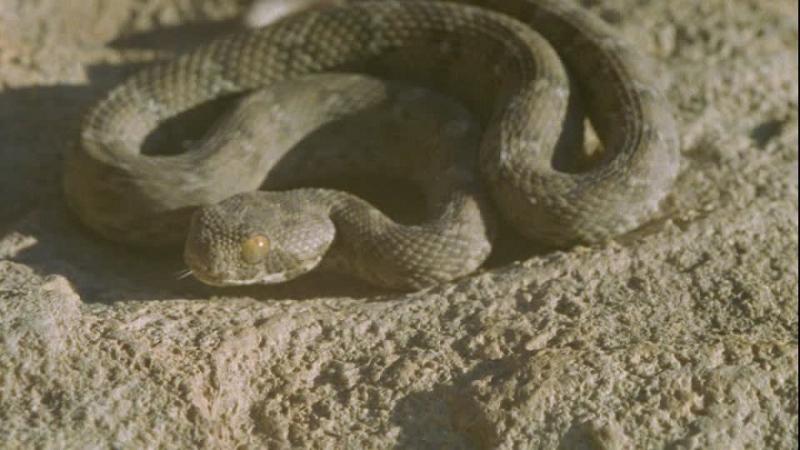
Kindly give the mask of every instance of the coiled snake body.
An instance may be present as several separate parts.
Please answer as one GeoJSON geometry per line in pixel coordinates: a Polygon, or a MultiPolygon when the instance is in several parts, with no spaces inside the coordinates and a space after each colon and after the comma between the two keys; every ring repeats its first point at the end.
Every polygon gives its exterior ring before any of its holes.
{"type": "MultiPolygon", "coordinates": [[[[344,5],[302,13],[267,27],[230,35],[168,62],[148,67],[111,91],[86,115],[80,145],[67,154],[64,183],[68,203],[83,221],[104,236],[118,241],[154,245],[183,239],[192,213],[184,257],[197,278],[215,285],[284,281],[309,271],[328,258],[371,283],[398,288],[416,288],[464,275],[479,267],[491,249],[490,210],[494,208],[524,236],[558,245],[602,241],[634,228],[652,216],[674,180],[678,169],[677,132],[665,99],[656,87],[648,61],[616,38],[610,27],[585,11],[562,0],[488,0],[458,2],[390,1],[351,1],[344,5]],[[431,198],[430,219],[414,226],[397,224],[366,202],[341,191],[302,188],[285,192],[256,192],[274,163],[309,130],[381,103],[402,103],[407,88],[347,75],[308,76],[325,72],[356,73],[419,84],[459,99],[482,125],[477,161],[451,148],[472,132],[457,129],[442,155],[423,160],[442,170],[440,175],[419,175],[431,198]],[[246,98],[198,150],[174,156],[150,156],[139,154],[144,137],[166,119],[209,100],[262,88],[267,89],[246,98]],[[575,104],[582,105],[604,147],[601,157],[588,168],[573,168],[575,104]],[[481,188],[486,190],[493,206],[488,206],[481,188]]],[[[430,132],[444,134],[460,122],[450,120],[430,132]]],[[[417,163],[411,170],[427,172],[417,163]]]]}

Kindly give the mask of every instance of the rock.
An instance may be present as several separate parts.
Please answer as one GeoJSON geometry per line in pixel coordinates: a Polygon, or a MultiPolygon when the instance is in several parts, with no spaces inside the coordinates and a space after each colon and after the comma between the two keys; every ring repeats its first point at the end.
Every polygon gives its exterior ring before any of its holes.
{"type": "Polygon", "coordinates": [[[312,277],[275,288],[215,289],[177,278],[179,258],[139,252],[104,242],[80,227],[65,208],[59,189],[61,152],[74,141],[81,111],[141,62],[157,55],[162,41],[200,42],[214,33],[197,33],[197,20],[225,21],[238,15],[236,0],[119,0],[110,4],[90,0],[74,8],[56,0],[12,1],[0,6],[0,349],[0,448],[21,448],[476,448],[636,449],[641,448],[798,448],[797,317],[798,300],[797,219],[797,19],[795,2],[742,0],[648,2],[607,0],[586,3],[660,61],[681,128],[684,160],[678,183],[661,219],[609,245],[556,252],[535,251],[519,262],[498,262],[481,274],[410,295],[379,292],[330,276],[312,277]],[[184,24],[154,30],[155,23],[184,24]]]}

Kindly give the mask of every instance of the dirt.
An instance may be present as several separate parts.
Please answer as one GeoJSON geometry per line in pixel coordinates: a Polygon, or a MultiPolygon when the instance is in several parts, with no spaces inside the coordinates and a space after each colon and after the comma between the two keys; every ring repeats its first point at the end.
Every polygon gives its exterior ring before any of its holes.
{"type": "Polygon", "coordinates": [[[680,125],[683,158],[680,176],[660,218],[639,231],[602,246],[529,252],[517,261],[502,261],[467,279],[411,294],[380,292],[323,275],[276,288],[216,289],[174,275],[182,267],[178,256],[139,252],[102,241],[83,228],[66,209],[60,188],[62,152],[76,141],[82,111],[142,64],[178,53],[237,27],[243,4],[232,0],[3,0],[0,5],[0,446],[4,448],[560,448],[564,449],[693,448],[703,449],[798,448],[798,152],[798,25],[796,0],[726,0],[651,2],[636,0],[586,0],[582,2],[657,60],[680,125]]]}

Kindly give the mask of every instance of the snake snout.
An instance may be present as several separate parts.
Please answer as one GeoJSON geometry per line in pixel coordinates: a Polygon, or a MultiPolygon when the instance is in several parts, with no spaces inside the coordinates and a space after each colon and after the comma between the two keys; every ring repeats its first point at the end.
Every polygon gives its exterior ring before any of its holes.
{"type": "Polygon", "coordinates": [[[209,262],[202,256],[203,252],[197,248],[196,242],[188,240],[184,248],[184,261],[194,276],[198,279],[208,284],[219,285],[223,279],[223,275],[220,270],[215,270],[209,262]]]}

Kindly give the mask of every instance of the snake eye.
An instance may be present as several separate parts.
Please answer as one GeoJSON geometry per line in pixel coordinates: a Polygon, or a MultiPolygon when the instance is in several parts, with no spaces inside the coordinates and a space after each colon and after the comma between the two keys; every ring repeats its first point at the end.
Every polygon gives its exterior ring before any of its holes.
{"type": "Polygon", "coordinates": [[[270,242],[268,238],[262,235],[254,235],[243,241],[241,245],[241,256],[244,261],[250,264],[255,264],[263,260],[269,252],[270,248],[270,242]]]}

